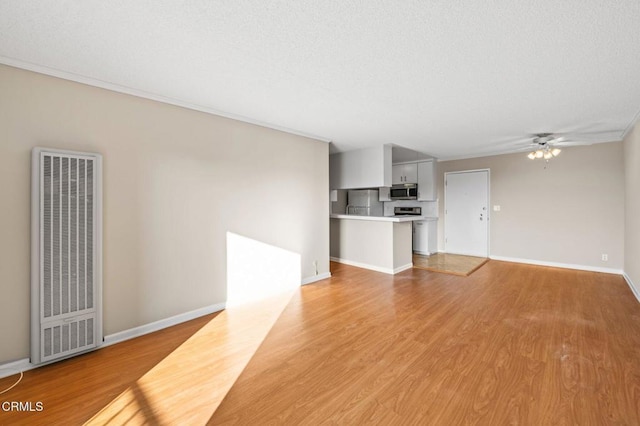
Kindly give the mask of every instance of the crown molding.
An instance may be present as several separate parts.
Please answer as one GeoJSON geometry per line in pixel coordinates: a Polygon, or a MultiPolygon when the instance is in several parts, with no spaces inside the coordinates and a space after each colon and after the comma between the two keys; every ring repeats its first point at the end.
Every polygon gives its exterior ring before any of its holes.
{"type": "Polygon", "coordinates": [[[156,94],[137,89],[124,86],[82,75],[56,69],[0,55],[0,64],[66,80],[119,93],[125,94],[183,108],[218,116],[274,130],[328,143],[332,141],[331,139],[262,121],[236,114],[222,111],[202,105],[156,94]]]}

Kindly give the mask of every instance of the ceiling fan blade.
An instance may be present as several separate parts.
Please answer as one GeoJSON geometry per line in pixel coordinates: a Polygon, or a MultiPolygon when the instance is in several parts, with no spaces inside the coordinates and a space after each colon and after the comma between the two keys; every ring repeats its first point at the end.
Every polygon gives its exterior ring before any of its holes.
{"type": "Polygon", "coordinates": [[[609,130],[605,131],[588,132],[564,133],[557,134],[559,135],[567,140],[591,142],[595,143],[608,142],[618,141],[622,140],[622,131],[617,131],[609,130]]]}
{"type": "Polygon", "coordinates": [[[544,148],[538,144],[529,144],[524,146],[515,147],[510,151],[513,152],[527,152],[536,151],[544,148]]]}
{"type": "Polygon", "coordinates": [[[527,145],[533,145],[532,138],[528,137],[526,138],[514,138],[503,141],[498,142],[496,143],[492,143],[492,146],[497,148],[504,147],[522,146],[527,145]]]}
{"type": "Polygon", "coordinates": [[[586,146],[594,144],[592,143],[594,142],[585,141],[587,142],[573,141],[568,140],[564,141],[550,144],[550,146],[564,147],[577,146],[586,146]]]}

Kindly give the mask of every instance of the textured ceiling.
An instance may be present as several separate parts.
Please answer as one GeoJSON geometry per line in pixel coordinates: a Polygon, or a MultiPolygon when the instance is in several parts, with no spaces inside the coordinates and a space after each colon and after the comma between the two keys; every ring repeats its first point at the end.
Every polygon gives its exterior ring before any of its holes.
{"type": "Polygon", "coordinates": [[[592,141],[620,140],[640,111],[640,2],[636,0],[605,1],[541,0],[522,2],[482,2],[469,0],[418,1],[380,0],[340,1],[190,0],[86,0],[80,1],[0,0],[0,62],[154,98],[332,141],[332,151],[392,143],[443,158],[477,156],[518,149],[516,142],[535,132],[589,133],[592,141]]]}

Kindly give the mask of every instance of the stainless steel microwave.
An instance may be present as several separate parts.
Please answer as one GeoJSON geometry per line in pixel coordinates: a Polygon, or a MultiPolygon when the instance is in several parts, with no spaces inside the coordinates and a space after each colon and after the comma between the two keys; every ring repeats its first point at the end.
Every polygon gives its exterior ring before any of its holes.
{"type": "Polygon", "coordinates": [[[392,186],[390,190],[390,200],[417,200],[418,192],[417,184],[398,184],[392,186]]]}

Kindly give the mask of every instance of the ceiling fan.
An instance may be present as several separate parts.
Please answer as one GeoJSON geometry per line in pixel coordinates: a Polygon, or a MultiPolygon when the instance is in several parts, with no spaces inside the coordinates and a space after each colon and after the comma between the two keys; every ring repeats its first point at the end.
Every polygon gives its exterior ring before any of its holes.
{"type": "Polygon", "coordinates": [[[597,143],[612,141],[619,139],[617,132],[607,131],[602,132],[580,133],[537,133],[530,135],[527,139],[527,144],[521,150],[526,151],[530,151],[526,156],[532,160],[539,159],[543,159],[547,161],[559,155],[561,151],[561,147],[590,145],[597,143]]]}
{"type": "Polygon", "coordinates": [[[561,151],[561,149],[555,145],[562,145],[563,137],[559,137],[549,133],[540,133],[535,135],[531,144],[534,150],[530,152],[527,156],[530,160],[543,159],[548,160],[559,155],[561,151]]]}

